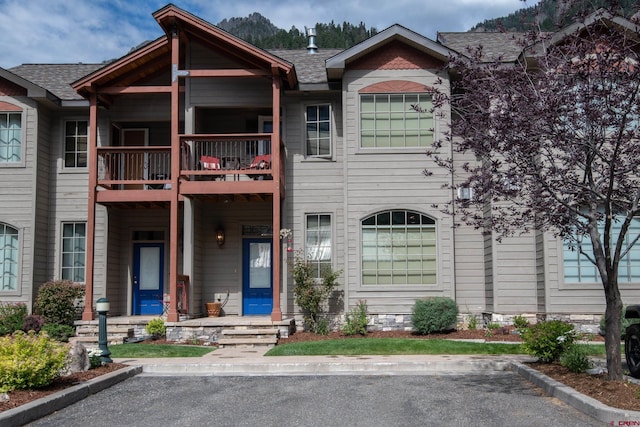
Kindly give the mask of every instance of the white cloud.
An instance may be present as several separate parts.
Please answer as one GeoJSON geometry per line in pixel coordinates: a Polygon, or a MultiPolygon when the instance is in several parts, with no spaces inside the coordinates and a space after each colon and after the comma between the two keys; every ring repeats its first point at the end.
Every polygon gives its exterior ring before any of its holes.
{"type": "MultiPolygon", "coordinates": [[[[165,6],[169,0],[0,0],[0,26],[3,32],[3,50],[0,56],[0,67],[10,67],[24,63],[97,62],[121,56],[143,41],[160,37],[162,32],[152,17],[152,13],[165,6]]],[[[464,31],[484,19],[506,15],[526,5],[519,0],[448,0],[444,1],[426,0],[266,0],[258,2],[254,0],[173,0],[177,6],[214,24],[226,18],[243,17],[257,11],[277,26],[288,31],[293,25],[301,30],[318,22],[327,23],[333,20],[337,25],[345,21],[356,25],[361,22],[380,31],[396,22],[433,39],[437,31],[464,31]]]]}

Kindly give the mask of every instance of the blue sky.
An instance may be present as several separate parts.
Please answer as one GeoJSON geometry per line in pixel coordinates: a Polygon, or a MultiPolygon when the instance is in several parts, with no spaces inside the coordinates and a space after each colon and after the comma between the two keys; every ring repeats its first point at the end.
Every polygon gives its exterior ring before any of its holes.
{"type": "MultiPolygon", "coordinates": [[[[143,41],[158,38],[162,33],[151,14],[167,4],[170,0],[0,0],[0,27],[2,31],[3,48],[0,57],[0,67],[8,68],[24,63],[91,63],[119,57],[143,41]]],[[[318,22],[349,22],[356,25],[361,22],[381,30],[397,22],[421,34],[434,39],[437,31],[465,31],[475,24],[485,19],[503,16],[536,3],[532,0],[526,3],[520,0],[287,0],[172,0],[173,4],[214,24],[226,18],[243,17],[257,11],[278,27],[288,30],[294,26],[301,30],[318,22]]]]}

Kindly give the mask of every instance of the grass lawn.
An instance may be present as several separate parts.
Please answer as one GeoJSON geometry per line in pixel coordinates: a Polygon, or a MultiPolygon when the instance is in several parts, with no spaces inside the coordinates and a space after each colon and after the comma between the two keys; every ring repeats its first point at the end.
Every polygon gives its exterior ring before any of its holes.
{"type": "Polygon", "coordinates": [[[214,350],[216,348],[183,345],[165,344],[128,343],[128,344],[113,345],[109,347],[112,358],[159,358],[182,357],[200,357],[214,350]]]}
{"type": "MultiPolygon", "coordinates": [[[[437,355],[448,354],[452,355],[477,354],[493,355],[526,354],[520,344],[462,342],[458,341],[433,339],[373,338],[365,339],[348,339],[313,341],[278,345],[267,352],[265,356],[340,355],[407,355],[426,354],[437,355]]],[[[603,344],[587,344],[586,346],[588,354],[594,356],[603,356],[605,353],[603,344]]]]}

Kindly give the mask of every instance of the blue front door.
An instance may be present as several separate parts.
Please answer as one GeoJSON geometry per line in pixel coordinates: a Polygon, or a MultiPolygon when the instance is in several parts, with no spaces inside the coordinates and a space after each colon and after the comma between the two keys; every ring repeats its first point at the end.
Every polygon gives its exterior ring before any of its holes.
{"type": "Polygon", "coordinates": [[[271,314],[273,302],[272,259],[272,239],[259,239],[245,239],[243,242],[243,315],[260,315],[271,314]]]}
{"type": "Polygon", "coordinates": [[[132,281],[133,283],[133,300],[132,315],[158,315],[162,314],[164,265],[164,243],[138,243],[134,245],[134,264],[132,281]]]}

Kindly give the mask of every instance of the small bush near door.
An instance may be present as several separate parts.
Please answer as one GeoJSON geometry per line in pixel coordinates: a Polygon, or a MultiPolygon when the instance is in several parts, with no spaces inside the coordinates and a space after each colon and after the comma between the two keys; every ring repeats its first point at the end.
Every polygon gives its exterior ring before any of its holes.
{"type": "Polygon", "coordinates": [[[73,326],[78,315],[79,301],[85,296],[84,287],[69,281],[50,281],[42,285],[38,291],[34,307],[34,312],[44,317],[45,323],[51,323],[63,325],[73,326]]]}
{"type": "Polygon", "coordinates": [[[443,332],[453,329],[457,320],[458,312],[458,308],[455,302],[451,298],[443,297],[437,297],[428,299],[418,300],[415,302],[412,313],[412,321],[414,329],[418,334],[423,335],[438,332],[443,332]]]}

